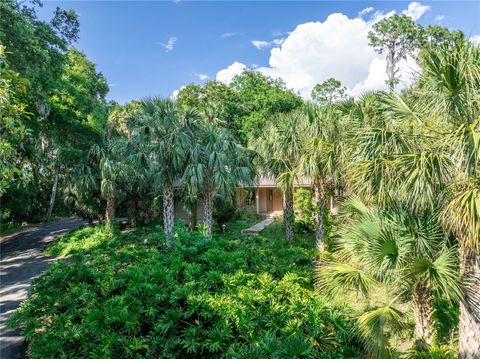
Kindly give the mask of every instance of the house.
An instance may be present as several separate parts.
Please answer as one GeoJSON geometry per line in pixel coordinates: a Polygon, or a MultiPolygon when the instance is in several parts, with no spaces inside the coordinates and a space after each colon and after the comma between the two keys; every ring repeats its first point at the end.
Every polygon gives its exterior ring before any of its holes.
{"type": "MultiPolygon", "coordinates": [[[[236,200],[238,207],[246,211],[250,211],[262,215],[267,215],[283,211],[283,195],[273,176],[261,176],[250,186],[240,187],[236,188],[236,200]]],[[[188,222],[190,216],[185,209],[181,200],[175,200],[175,220],[181,219],[188,222]]],[[[310,178],[305,177],[301,177],[294,184],[295,188],[311,188],[312,184],[310,178]]],[[[197,218],[200,219],[203,217],[203,203],[200,201],[197,207],[197,218]]],[[[181,184],[177,184],[176,188],[181,188],[181,184]]]]}
{"type": "MultiPolygon", "coordinates": [[[[268,214],[283,211],[283,195],[273,176],[260,176],[252,187],[240,187],[236,189],[237,204],[241,207],[254,211],[258,214],[268,214]]],[[[295,188],[311,188],[312,183],[310,178],[306,177],[300,177],[294,184],[295,188]]]]}

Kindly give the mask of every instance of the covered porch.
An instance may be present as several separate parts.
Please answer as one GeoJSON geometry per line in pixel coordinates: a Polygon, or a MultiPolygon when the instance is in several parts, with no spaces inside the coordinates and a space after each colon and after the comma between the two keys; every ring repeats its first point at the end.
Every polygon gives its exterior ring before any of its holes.
{"type": "Polygon", "coordinates": [[[237,188],[237,203],[239,207],[242,207],[247,210],[254,211],[258,214],[266,215],[283,211],[283,199],[282,192],[277,187],[258,187],[256,188],[237,188]]]}

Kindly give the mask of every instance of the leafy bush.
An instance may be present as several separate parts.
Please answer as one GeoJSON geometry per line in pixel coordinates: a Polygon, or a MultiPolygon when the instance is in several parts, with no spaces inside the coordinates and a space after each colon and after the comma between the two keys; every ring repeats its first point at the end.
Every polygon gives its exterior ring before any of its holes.
{"type": "Polygon", "coordinates": [[[188,233],[184,228],[177,228],[172,248],[165,248],[162,228],[158,226],[127,233],[110,235],[100,227],[81,229],[62,238],[49,252],[73,256],[70,261],[54,261],[46,273],[34,282],[29,297],[11,317],[9,325],[22,328],[24,336],[29,343],[28,352],[30,358],[62,357],[75,358],[94,357],[209,358],[218,357],[241,358],[296,358],[305,357],[324,358],[361,357],[353,332],[347,309],[335,307],[312,289],[311,266],[312,256],[315,252],[311,243],[300,241],[291,246],[283,240],[272,240],[261,236],[238,238],[238,233],[226,233],[222,238],[206,239],[198,233],[188,233]]]}
{"type": "Polygon", "coordinates": [[[296,216],[295,228],[297,232],[312,232],[315,226],[314,216],[315,208],[314,204],[312,200],[312,194],[310,190],[304,189],[299,189],[295,191],[294,200],[296,216]]]}
{"type": "Polygon", "coordinates": [[[216,197],[214,204],[213,218],[218,225],[220,227],[233,219],[237,214],[237,207],[235,201],[229,201],[221,197],[216,197]]]}
{"type": "Polygon", "coordinates": [[[426,347],[426,348],[422,350],[418,349],[413,349],[408,352],[406,356],[407,359],[453,359],[457,358],[447,346],[430,345],[426,347]]]}

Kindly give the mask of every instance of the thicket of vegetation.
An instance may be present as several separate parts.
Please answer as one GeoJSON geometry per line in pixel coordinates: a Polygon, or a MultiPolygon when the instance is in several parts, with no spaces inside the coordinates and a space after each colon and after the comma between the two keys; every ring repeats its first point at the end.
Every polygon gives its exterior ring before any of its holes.
{"type": "Polygon", "coordinates": [[[24,334],[30,344],[28,355],[32,358],[60,357],[134,357],[199,358],[224,357],[235,358],[288,357],[361,358],[361,352],[353,331],[353,320],[347,309],[331,303],[313,290],[312,261],[316,254],[312,242],[299,241],[292,245],[272,237],[258,236],[246,239],[234,228],[211,241],[197,232],[189,232],[182,226],[177,228],[169,246],[161,228],[151,227],[128,233],[111,232],[100,227],[82,229],[64,237],[48,250],[50,254],[73,255],[69,262],[60,261],[53,264],[47,274],[35,282],[30,298],[10,320],[24,325],[24,334]]]}
{"type": "Polygon", "coordinates": [[[33,356],[108,356],[112,350],[126,356],[352,357],[364,351],[376,359],[406,354],[412,357],[446,357],[477,358],[480,351],[480,260],[479,249],[480,227],[480,50],[458,33],[434,25],[423,29],[407,16],[394,15],[375,23],[369,37],[371,45],[387,58],[388,92],[367,93],[357,99],[349,98],[345,87],[334,78],[316,85],[308,102],[286,88],[282,82],[247,69],[228,85],[211,80],[202,86],[192,84],[180,91],[176,99],[147,98],[122,105],[105,103],[106,81],[87,58],[70,45],[77,39],[79,26],[74,12],[57,10],[51,23],[39,22],[33,9],[13,1],[0,2],[2,161],[2,223],[48,219],[54,214],[75,213],[91,220],[97,217],[106,229],[85,229],[61,240],[51,251],[55,254],[73,255],[73,262],[57,262],[35,285],[33,293],[16,315],[14,323],[23,328],[33,356]],[[235,187],[251,185],[259,174],[273,175],[284,196],[283,235],[249,238],[216,233],[215,223],[233,226],[235,187]],[[412,55],[420,66],[415,84],[398,92],[398,62],[412,55]],[[131,228],[154,222],[162,225],[123,234],[114,231],[116,215],[126,215],[131,228]],[[181,204],[190,215],[189,231],[175,226],[174,205],[181,204]],[[295,182],[305,176],[313,181],[310,191],[295,191],[295,182]],[[317,256],[314,288],[310,276],[312,255],[317,256]],[[354,319],[331,302],[351,305],[354,319]],[[203,205],[203,218],[197,218],[198,205],[203,205]]]}

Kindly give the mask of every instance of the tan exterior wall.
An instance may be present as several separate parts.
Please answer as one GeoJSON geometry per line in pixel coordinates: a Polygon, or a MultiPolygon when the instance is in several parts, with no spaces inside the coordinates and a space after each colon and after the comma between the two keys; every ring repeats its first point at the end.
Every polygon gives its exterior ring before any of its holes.
{"type": "Polygon", "coordinates": [[[279,211],[283,210],[283,200],[281,191],[275,187],[267,188],[262,187],[257,189],[257,195],[258,207],[257,213],[270,213],[275,211],[279,211]]]}
{"type": "Polygon", "coordinates": [[[277,188],[276,187],[273,191],[273,211],[282,211],[283,209],[283,195],[281,191],[277,188]]]}
{"type": "MultiPolygon", "coordinates": [[[[243,188],[236,189],[236,197],[237,205],[243,210],[248,210],[255,211],[259,214],[264,214],[274,212],[283,211],[283,196],[280,189],[275,187],[260,187],[255,190],[256,191],[255,195],[257,203],[255,207],[245,205],[245,192],[243,188]]],[[[188,213],[184,210],[182,201],[175,201],[175,221],[181,219],[188,223],[189,217],[188,213]]],[[[197,207],[197,219],[200,223],[203,217],[203,204],[201,201],[197,207]]],[[[302,187],[295,188],[304,188],[308,189],[310,187],[302,187]]]]}

